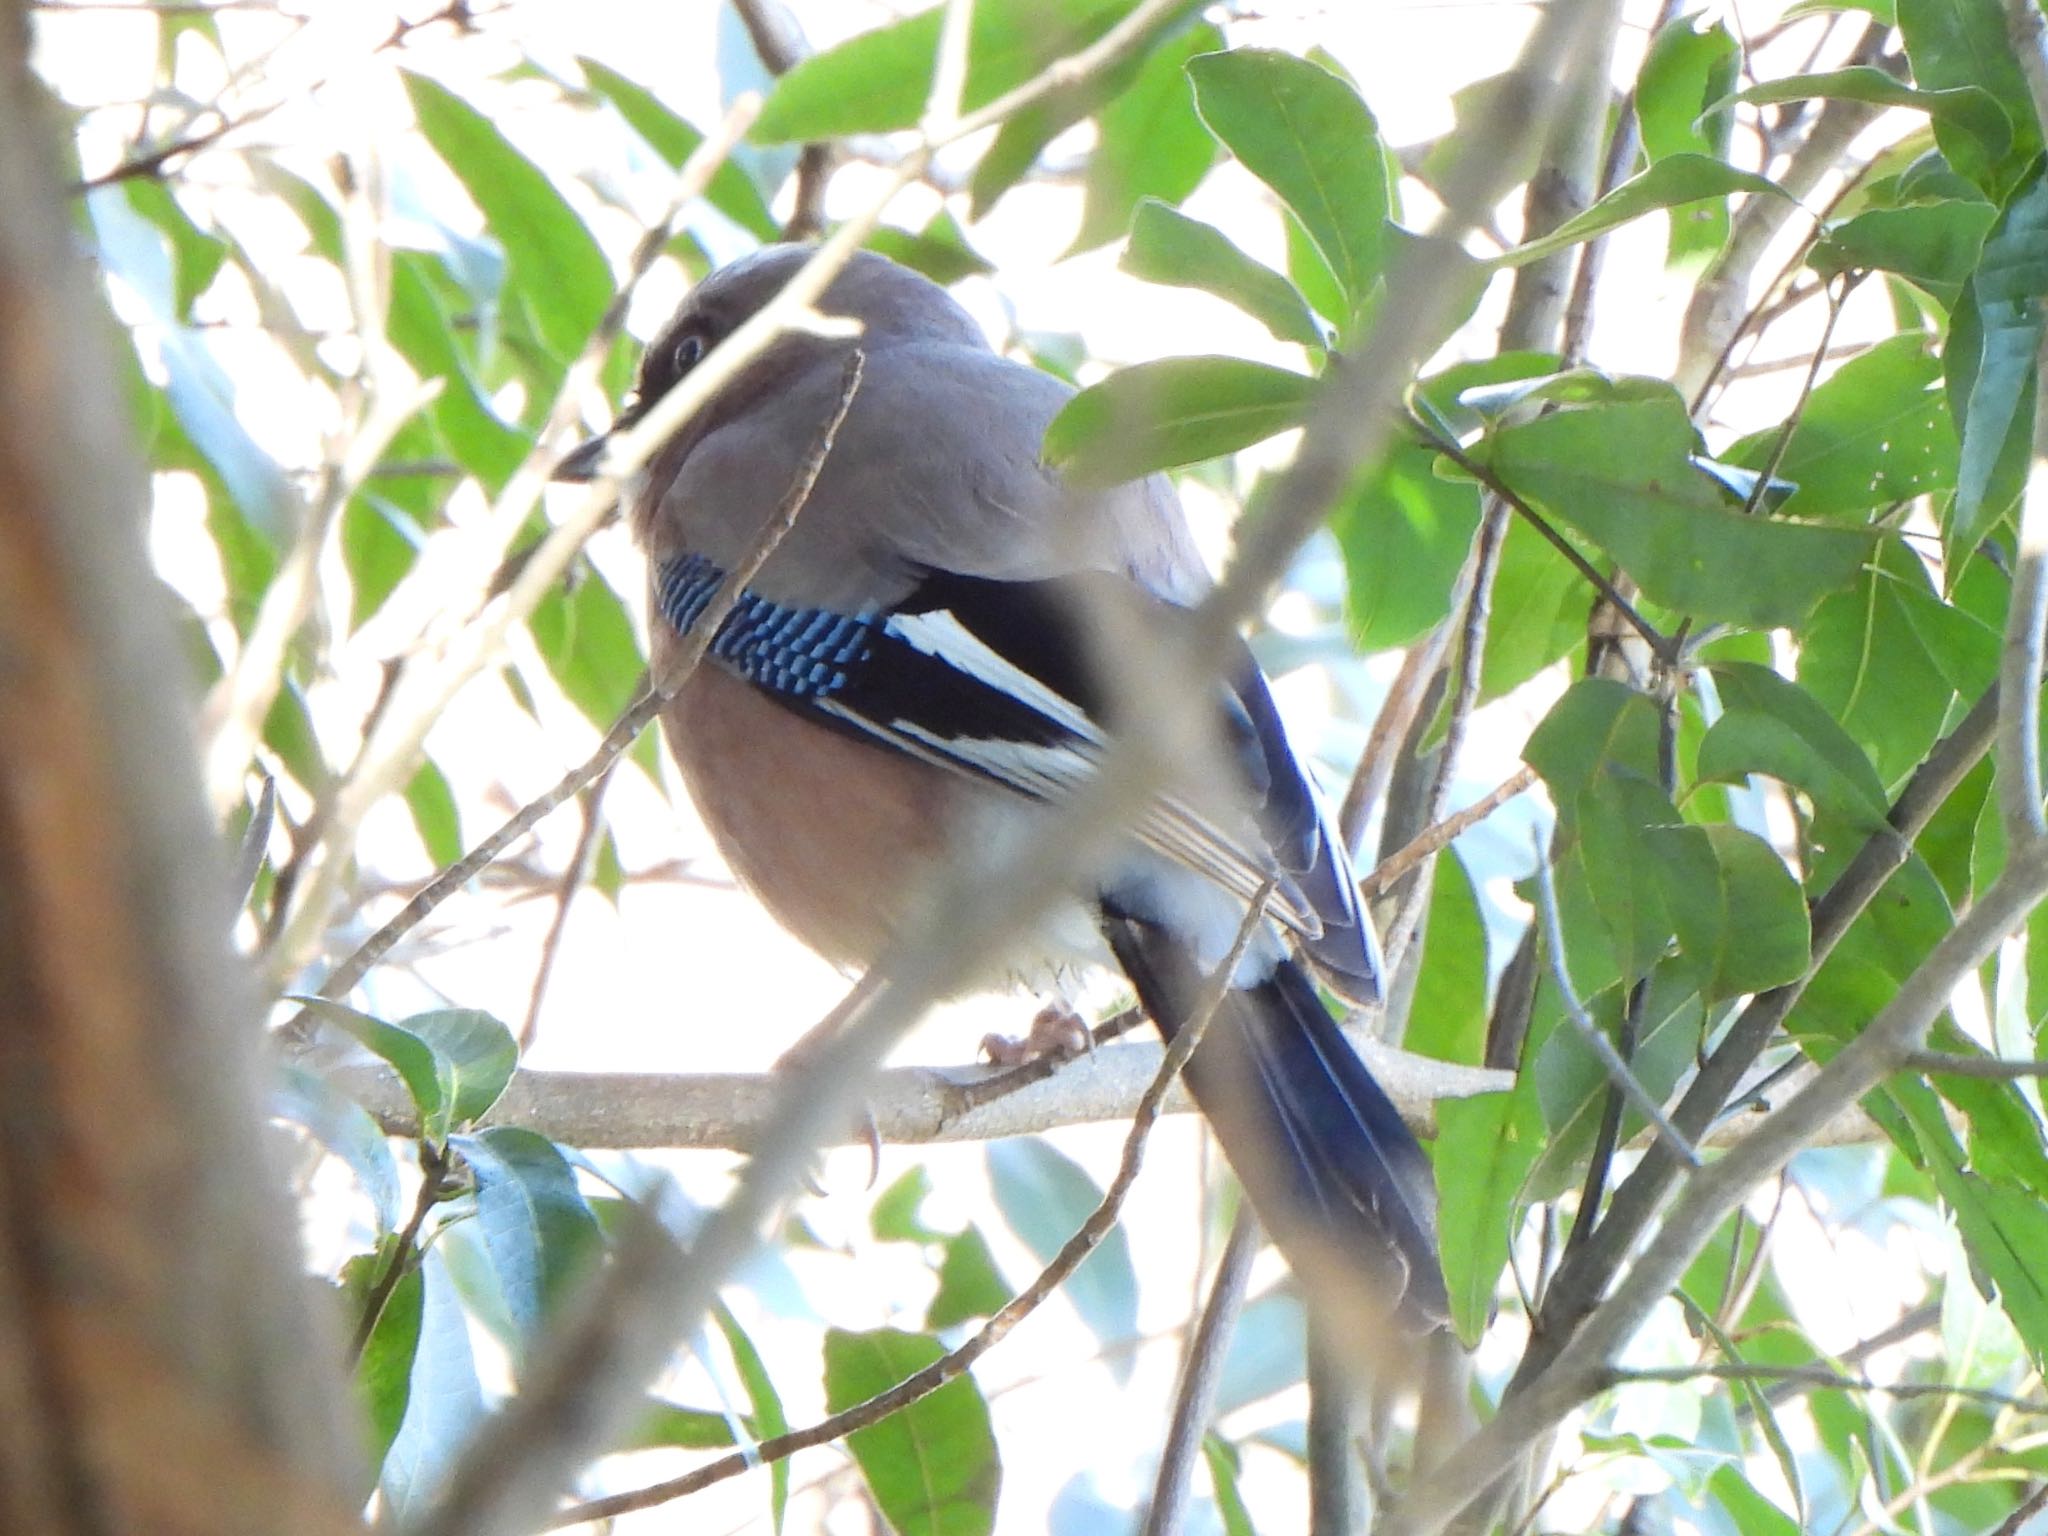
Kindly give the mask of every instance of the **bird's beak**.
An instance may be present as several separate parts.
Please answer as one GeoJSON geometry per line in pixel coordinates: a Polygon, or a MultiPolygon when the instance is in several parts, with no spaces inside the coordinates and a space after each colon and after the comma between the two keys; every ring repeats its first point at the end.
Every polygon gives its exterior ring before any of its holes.
{"type": "Polygon", "coordinates": [[[552,471],[551,480],[563,482],[587,482],[594,479],[610,443],[610,433],[605,433],[586,441],[560,460],[552,471]]]}

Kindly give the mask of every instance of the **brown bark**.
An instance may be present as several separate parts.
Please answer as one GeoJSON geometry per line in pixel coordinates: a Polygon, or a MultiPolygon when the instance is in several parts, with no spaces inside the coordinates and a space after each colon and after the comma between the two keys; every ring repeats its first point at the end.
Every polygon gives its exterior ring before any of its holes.
{"type": "Polygon", "coordinates": [[[297,1260],[296,1226],[262,1116],[255,1011],[224,944],[229,909],[223,859],[202,813],[191,736],[191,691],[166,599],[143,558],[144,481],[132,452],[105,309],[74,246],[70,209],[51,175],[52,124],[25,67],[23,10],[11,5],[0,22],[0,457],[0,1531],[306,1533],[356,1527],[338,1354],[297,1260]]]}

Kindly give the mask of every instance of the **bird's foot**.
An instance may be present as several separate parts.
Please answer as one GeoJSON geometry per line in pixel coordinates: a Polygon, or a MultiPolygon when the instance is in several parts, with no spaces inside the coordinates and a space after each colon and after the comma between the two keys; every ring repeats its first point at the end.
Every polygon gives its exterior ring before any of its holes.
{"type": "Polygon", "coordinates": [[[1012,1067],[1044,1059],[1065,1061],[1093,1050],[1094,1038],[1086,1019],[1065,1002],[1054,1001],[1042,1008],[1034,1018],[1027,1034],[1021,1038],[992,1033],[984,1036],[981,1045],[983,1056],[997,1066],[1012,1067]]]}

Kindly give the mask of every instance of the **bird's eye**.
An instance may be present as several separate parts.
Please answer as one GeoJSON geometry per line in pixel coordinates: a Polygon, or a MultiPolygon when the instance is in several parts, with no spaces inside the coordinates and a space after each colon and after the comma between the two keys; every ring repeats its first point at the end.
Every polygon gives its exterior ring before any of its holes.
{"type": "Polygon", "coordinates": [[[687,332],[677,338],[672,348],[670,362],[675,375],[679,377],[689,371],[702,357],[704,350],[703,338],[694,332],[687,332]]]}

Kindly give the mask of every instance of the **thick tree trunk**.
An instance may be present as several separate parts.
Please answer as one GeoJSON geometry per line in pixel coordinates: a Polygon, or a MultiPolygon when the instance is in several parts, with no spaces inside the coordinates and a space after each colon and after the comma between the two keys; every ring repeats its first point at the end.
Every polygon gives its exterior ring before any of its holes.
{"type": "Polygon", "coordinates": [[[229,905],[221,857],[202,814],[191,741],[190,690],[165,596],[146,565],[140,529],[145,495],[114,366],[109,321],[70,233],[70,209],[51,175],[51,128],[24,64],[24,11],[12,3],[0,19],[0,592],[0,1531],[308,1533],[356,1527],[338,1355],[297,1260],[296,1226],[262,1120],[254,1010],[224,944],[229,905]]]}

